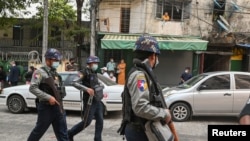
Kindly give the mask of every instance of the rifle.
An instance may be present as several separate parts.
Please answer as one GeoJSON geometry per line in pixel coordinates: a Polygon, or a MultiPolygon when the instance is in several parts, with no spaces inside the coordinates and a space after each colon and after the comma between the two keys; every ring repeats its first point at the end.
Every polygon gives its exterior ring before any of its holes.
{"type": "Polygon", "coordinates": [[[85,107],[84,115],[83,119],[84,117],[84,127],[82,128],[85,128],[87,124],[88,117],[90,108],[91,108],[92,103],[93,99],[93,96],[89,96],[89,97],[86,108],[85,107]]]}
{"type": "MultiPolygon", "coordinates": [[[[168,123],[167,123],[174,137],[174,141],[179,141],[177,132],[176,131],[175,127],[172,120],[168,123]]],[[[167,108],[167,106],[164,100],[164,98],[162,92],[159,93],[161,98],[161,103],[162,103],[164,108],[167,108]]],[[[158,85],[157,87],[159,87],[158,85]]]]}
{"type": "MultiPolygon", "coordinates": [[[[83,118],[81,114],[82,121],[84,118],[84,127],[82,128],[85,128],[87,123],[89,112],[90,109],[92,104],[93,98],[93,96],[89,96],[88,103],[87,101],[87,106],[83,108],[85,108],[84,113],[84,115],[83,118]]],[[[82,91],[87,89],[89,88],[76,82],[72,83],[72,85],[76,88],[80,90],[80,94],[81,102],[83,102],[83,93],[82,91]]],[[[81,111],[82,109],[83,105],[82,107],[81,105],[81,111]]],[[[81,113],[82,115],[82,112],[81,113]]]]}
{"type": "Polygon", "coordinates": [[[49,77],[44,80],[46,84],[48,84],[51,89],[53,90],[54,96],[57,102],[56,102],[58,105],[60,109],[60,112],[63,113],[63,106],[61,97],[59,92],[56,88],[56,86],[54,80],[52,76],[49,77]]]}

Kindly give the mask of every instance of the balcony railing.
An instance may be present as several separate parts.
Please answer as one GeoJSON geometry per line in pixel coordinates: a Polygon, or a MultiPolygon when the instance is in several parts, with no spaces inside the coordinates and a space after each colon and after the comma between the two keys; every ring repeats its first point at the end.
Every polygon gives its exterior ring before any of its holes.
{"type": "MultiPolygon", "coordinates": [[[[28,61],[30,58],[29,54],[31,51],[35,51],[39,53],[40,58],[41,58],[42,52],[42,41],[26,40],[20,40],[4,39],[0,39],[0,57],[3,61],[5,59],[7,60],[12,59],[10,60],[23,61],[28,61]]],[[[63,57],[67,59],[73,57],[74,57],[77,55],[76,50],[76,43],[75,43],[71,41],[49,41],[48,44],[48,48],[55,48],[59,50],[63,55],[63,57]]]]}

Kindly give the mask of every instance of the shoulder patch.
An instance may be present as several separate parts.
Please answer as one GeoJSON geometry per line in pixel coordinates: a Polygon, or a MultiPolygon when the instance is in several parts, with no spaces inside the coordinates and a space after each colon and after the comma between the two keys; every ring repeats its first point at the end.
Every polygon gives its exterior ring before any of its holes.
{"type": "Polygon", "coordinates": [[[37,79],[41,79],[41,73],[37,71],[36,70],[33,74],[33,78],[37,79]]]}
{"type": "Polygon", "coordinates": [[[137,77],[137,88],[140,89],[138,90],[142,92],[148,89],[147,81],[146,80],[145,76],[141,75],[140,75],[138,76],[137,77]]]}

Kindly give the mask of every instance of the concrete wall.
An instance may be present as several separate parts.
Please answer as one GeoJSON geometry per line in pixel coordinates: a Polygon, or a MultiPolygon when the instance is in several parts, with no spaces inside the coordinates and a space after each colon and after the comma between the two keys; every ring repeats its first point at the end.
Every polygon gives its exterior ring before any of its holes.
{"type": "Polygon", "coordinates": [[[212,27],[212,11],[211,6],[214,4],[210,1],[200,1],[196,8],[196,2],[194,1],[190,4],[191,10],[190,18],[183,21],[171,21],[165,22],[164,27],[160,18],[156,18],[155,14],[156,10],[156,6],[155,4],[156,0],[149,1],[143,0],[133,0],[131,3],[127,1],[123,0],[121,2],[117,1],[112,3],[107,0],[103,0],[99,6],[98,18],[100,19],[100,31],[103,32],[108,32],[106,27],[101,20],[105,18],[109,18],[110,26],[110,32],[120,32],[120,17],[121,7],[131,7],[130,22],[130,33],[150,33],[154,34],[173,35],[182,35],[203,36],[207,36],[210,31],[211,33],[212,27]]]}

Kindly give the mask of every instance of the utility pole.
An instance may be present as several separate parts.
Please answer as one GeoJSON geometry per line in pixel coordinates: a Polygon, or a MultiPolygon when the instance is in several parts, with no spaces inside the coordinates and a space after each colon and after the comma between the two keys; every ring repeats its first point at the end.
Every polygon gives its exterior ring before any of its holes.
{"type": "Polygon", "coordinates": [[[90,44],[91,42],[90,47],[90,55],[95,55],[95,51],[96,39],[96,0],[91,0],[91,40],[90,44]]]}
{"type": "Polygon", "coordinates": [[[43,35],[42,50],[42,63],[45,64],[45,58],[44,56],[46,52],[48,44],[48,0],[44,0],[44,11],[43,26],[43,35]]]}

